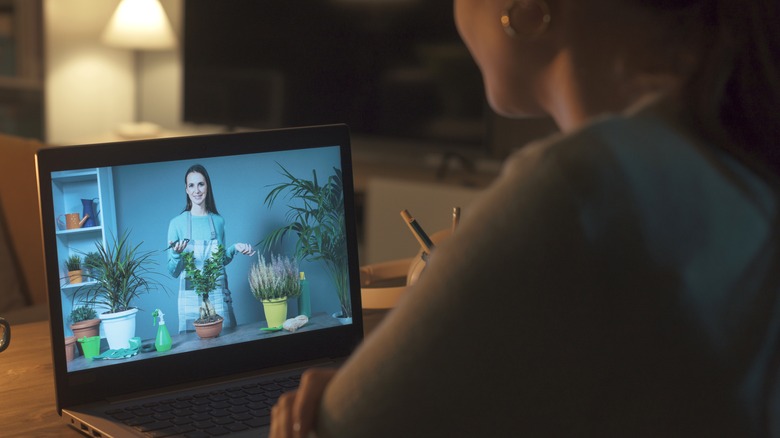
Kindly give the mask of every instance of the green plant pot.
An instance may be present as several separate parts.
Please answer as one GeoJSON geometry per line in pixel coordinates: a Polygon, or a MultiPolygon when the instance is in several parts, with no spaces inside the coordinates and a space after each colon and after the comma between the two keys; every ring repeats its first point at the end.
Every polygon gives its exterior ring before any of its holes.
{"type": "Polygon", "coordinates": [[[263,306],[268,328],[281,327],[287,318],[287,298],[279,298],[281,299],[263,300],[261,301],[263,306]]]}
{"type": "Polygon", "coordinates": [[[86,358],[91,358],[100,354],[100,336],[93,336],[91,337],[86,337],[78,339],[78,342],[81,344],[85,359],[86,358]]]}

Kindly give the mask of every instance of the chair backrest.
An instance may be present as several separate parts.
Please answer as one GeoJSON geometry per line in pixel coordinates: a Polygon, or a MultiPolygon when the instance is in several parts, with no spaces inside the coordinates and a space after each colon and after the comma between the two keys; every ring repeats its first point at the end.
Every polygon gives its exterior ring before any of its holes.
{"type": "Polygon", "coordinates": [[[4,225],[8,235],[9,245],[15,256],[16,262],[22,275],[22,287],[29,304],[41,304],[47,302],[41,232],[41,220],[38,206],[37,183],[35,168],[35,152],[45,146],[39,141],[4,135],[0,135],[0,210],[4,216],[4,225]]]}
{"type": "Polygon", "coordinates": [[[15,255],[10,246],[6,227],[2,209],[0,205],[0,284],[2,284],[2,293],[0,293],[0,316],[5,316],[11,311],[21,308],[27,305],[28,300],[22,289],[20,270],[15,255]]]}

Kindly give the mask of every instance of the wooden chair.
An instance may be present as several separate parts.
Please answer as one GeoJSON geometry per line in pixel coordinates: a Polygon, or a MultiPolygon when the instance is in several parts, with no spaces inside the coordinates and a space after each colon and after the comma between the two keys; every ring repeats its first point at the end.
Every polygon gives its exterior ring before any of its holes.
{"type": "Polygon", "coordinates": [[[36,307],[40,309],[35,314],[39,319],[46,316],[45,310],[47,299],[44,271],[43,248],[41,232],[41,219],[39,210],[35,158],[36,151],[44,146],[42,142],[0,134],[0,211],[2,222],[11,256],[5,263],[13,263],[20,277],[19,282],[24,304],[28,307],[36,307]]]}

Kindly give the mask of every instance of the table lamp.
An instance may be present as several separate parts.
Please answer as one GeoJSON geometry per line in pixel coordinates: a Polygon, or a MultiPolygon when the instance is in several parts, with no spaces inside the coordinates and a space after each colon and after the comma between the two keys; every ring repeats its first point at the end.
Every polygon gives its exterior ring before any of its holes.
{"type": "Polygon", "coordinates": [[[123,137],[130,138],[150,137],[156,135],[160,129],[158,125],[148,122],[141,122],[141,51],[169,50],[176,47],[176,38],[169,20],[158,0],[122,0],[104,30],[101,39],[103,43],[111,47],[134,50],[135,112],[135,120],[131,123],[121,124],[118,129],[118,134],[123,137]]]}

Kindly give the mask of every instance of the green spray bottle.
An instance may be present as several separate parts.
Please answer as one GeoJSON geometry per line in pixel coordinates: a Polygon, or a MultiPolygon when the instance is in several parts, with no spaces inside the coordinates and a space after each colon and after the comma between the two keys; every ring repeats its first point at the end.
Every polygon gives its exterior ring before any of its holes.
{"type": "MultiPolygon", "coordinates": [[[[155,340],[155,347],[158,352],[164,352],[170,350],[172,346],[172,340],[164,320],[164,314],[160,309],[156,309],[152,315],[155,319],[159,317],[159,324],[157,334],[155,340]]],[[[156,325],[156,320],[152,323],[156,325]]]]}

